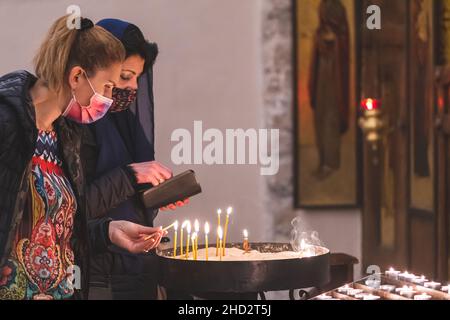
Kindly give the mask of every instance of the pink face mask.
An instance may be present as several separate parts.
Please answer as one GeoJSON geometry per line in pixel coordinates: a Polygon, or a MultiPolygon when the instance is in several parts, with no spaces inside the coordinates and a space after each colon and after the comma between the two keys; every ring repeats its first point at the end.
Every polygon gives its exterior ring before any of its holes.
{"type": "Polygon", "coordinates": [[[111,99],[97,93],[86,75],[86,78],[91,88],[94,93],[90,100],[90,104],[87,106],[82,106],[77,100],[74,93],[72,93],[73,96],[66,109],[63,116],[68,118],[78,123],[83,124],[89,124],[94,122],[102,118],[107,112],[113,103],[113,99],[111,99]]]}

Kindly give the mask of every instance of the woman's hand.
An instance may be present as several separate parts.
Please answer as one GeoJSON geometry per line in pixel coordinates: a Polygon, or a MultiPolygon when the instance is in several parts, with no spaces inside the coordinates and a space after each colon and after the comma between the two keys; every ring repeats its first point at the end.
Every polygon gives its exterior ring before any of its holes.
{"type": "MultiPolygon", "coordinates": [[[[150,183],[154,186],[156,186],[168,179],[170,179],[173,175],[171,170],[155,160],[150,162],[136,163],[129,165],[135,173],[136,180],[138,184],[143,184],[150,183]]],[[[179,201],[173,204],[168,205],[160,208],[161,211],[174,210],[178,207],[183,207],[189,203],[189,199],[185,199],[184,201],[179,201]]]]}
{"type": "Polygon", "coordinates": [[[161,211],[174,210],[178,207],[182,207],[188,204],[189,204],[189,198],[188,198],[183,201],[179,201],[173,204],[168,205],[160,208],[161,211]]]}
{"type": "Polygon", "coordinates": [[[135,173],[136,180],[138,184],[145,184],[150,183],[154,186],[156,186],[168,179],[172,178],[172,171],[168,168],[156,161],[152,161],[150,162],[134,163],[129,165],[135,173]]]}
{"type": "Polygon", "coordinates": [[[147,227],[127,221],[111,221],[109,225],[109,229],[108,231],[109,237],[112,243],[135,254],[147,252],[157,247],[161,241],[163,236],[167,235],[167,231],[163,231],[161,227],[155,228],[147,227]]]}

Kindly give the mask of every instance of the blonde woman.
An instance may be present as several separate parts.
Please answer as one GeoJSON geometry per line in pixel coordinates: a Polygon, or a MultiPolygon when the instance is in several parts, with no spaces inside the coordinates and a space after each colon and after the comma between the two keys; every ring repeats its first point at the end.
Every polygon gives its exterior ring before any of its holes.
{"type": "Polygon", "coordinates": [[[165,233],[159,228],[144,227],[127,221],[112,221],[106,217],[87,222],[84,197],[84,183],[79,154],[81,142],[80,124],[90,124],[103,117],[112,103],[112,89],[119,80],[122,63],[125,57],[123,45],[107,31],[85,18],[81,19],[81,29],[67,29],[66,17],[61,17],[53,25],[35,57],[36,76],[24,71],[14,72],[0,77],[0,299],[61,299],[86,298],[88,293],[88,259],[90,251],[101,251],[114,244],[134,253],[143,253],[155,248],[165,233]],[[70,272],[77,265],[81,273],[81,289],[74,288],[70,272]]]}

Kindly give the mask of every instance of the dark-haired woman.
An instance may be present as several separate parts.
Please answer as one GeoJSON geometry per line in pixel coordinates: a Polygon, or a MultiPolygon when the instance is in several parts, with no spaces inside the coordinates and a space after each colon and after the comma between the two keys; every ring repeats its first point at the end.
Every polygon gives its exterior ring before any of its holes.
{"type": "Polygon", "coordinates": [[[115,221],[105,218],[87,221],[85,206],[84,182],[80,160],[81,131],[78,123],[85,124],[98,120],[107,112],[112,102],[112,89],[119,81],[121,67],[125,54],[122,44],[113,36],[87,19],[81,19],[81,29],[68,29],[67,24],[68,17],[61,17],[52,26],[35,59],[36,76],[24,71],[14,72],[0,77],[0,299],[57,299],[88,298],[88,259],[90,250],[105,250],[112,244],[135,253],[147,251],[157,245],[164,232],[159,229],[145,227],[126,221],[115,221]]]}
{"type": "MultiPolygon", "coordinates": [[[[126,52],[126,58],[123,63],[119,81],[113,91],[114,103],[106,116],[86,130],[82,154],[82,158],[88,182],[88,205],[92,218],[108,216],[114,220],[125,220],[152,227],[157,211],[145,208],[138,195],[139,190],[158,185],[172,176],[171,170],[156,161],[154,153],[154,136],[152,76],[152,68],[158,53],[156,44],[147,42],[139,28],[131,23],[116,19],[105,19],[97,23],[123,42],[126,52]]],[[[156,275],[157,268],[154,255],[136,255],[117,248],[112,248],[109,252],[92,256],[90,299],[155,299],[157,290],[156,275]]],[[[161,209],[174,209],[187,203],[187,200],[161,209]]]]}

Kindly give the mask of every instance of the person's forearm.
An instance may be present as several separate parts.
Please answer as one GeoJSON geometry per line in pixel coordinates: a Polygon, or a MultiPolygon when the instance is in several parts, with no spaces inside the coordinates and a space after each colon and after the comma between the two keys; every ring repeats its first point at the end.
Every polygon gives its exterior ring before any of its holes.
{"type": "Polygon", "coordinates": [[[121,203],[131,198],[137,193],[133,182],[128,173],[122,168],[116,168],[90,183],[86,189],[86,194],[88,211],[88,215],[91,219],[95,218],[104,217],[108,211],[116,207],[121,203]]]}

